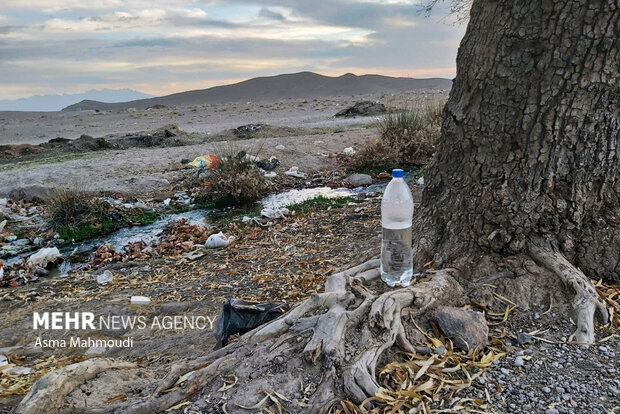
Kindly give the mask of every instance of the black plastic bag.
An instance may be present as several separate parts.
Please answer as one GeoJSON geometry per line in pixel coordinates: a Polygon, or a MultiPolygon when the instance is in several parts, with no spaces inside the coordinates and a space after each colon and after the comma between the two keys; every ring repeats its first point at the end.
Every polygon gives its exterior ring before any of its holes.
{"type": "Polygon", "coordinates": [[[255,303],[234,299],[229,299],[223,304],[222,311],[215,324],[214,334],[218,342],[217,348],[222,347],[226,345],[230,336],[237,334],[243,334],[259,326],[277,318],[289,310],[290,308],[285,302],[263,303],[255,303]]]}
{"type": "Polygon", "coordinates": [[[269,171],[275,169],[278,165],[279,167],[280,163],[278,159],[274,157],[271,157],[268,161],[264,161],[260,160],[255,163],[257,167],[261,168],[264,170],[269,171]]]}

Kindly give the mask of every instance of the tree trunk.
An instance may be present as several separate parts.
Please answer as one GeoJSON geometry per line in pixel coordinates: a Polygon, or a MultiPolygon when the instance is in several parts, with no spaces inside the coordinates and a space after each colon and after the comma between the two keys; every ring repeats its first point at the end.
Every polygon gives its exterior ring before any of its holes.
{"type": "Polygon", "coordinates": [[[595,308],[604,323],[608,318],[588,278],[600,278],[612,282],[620,281],[620,72],[620,13],[618,0],[518,1],[477,0],[473,3],[470,22],[457,56],[457,75],[445,109],[441,138],[435,159],[427,174],[421,209],[414,226],[419,232],[415,245],[417,265],[431,261],[435,267],[453,266],[472,276],[489,270],[489,263],[501,270],[508,270],[502,258],[528,255],[561,278],[577,294],[574,303],[579,327],[571,339],[591,343],[594,339],[593,317],[595,308]]]}
{"type": "Polygon", "coordinates": [[[440,142],[436,157],[425,178],[426,186],[415,226],[420,232],[416,248],[418,265],[432,260],[435,267],[457,265],[474,273],[478,256],[491,254],[501,257],[527,252],[532,239],[543,239],[589,277],[614,282],[620,281],[620,13],[618,0],[518,1],[476,0],[472,6],[470,22],[457,56],[457,75],[446,106],[440,142]]]}

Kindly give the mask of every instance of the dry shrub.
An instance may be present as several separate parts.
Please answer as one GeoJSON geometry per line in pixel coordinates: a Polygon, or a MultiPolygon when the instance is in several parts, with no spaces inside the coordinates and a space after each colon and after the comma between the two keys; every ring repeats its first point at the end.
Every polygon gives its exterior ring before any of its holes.
{"type": "Polygon", "coordinates": [[[399,164],[399,153],[395,148],[387,145],[382,141],[378,139],[372,139],[366,143],[357,153],[348,160],[348,167],[353,170],[359,171],[364,170],[379,171],[388,170],[399,164]]]}
{"type": "Polygon", "coordinates": [[[218,207],[252,204],[265,196],[270,192],[271,186],[260,171],[254,167],[252,163],[240,157],[225,157],[218,165],[202,182],[198,190],[196,198],[203,204],[212,204],[218,207]]]}
{"type": "Polygon", "coordinates": [[[427,125],[432,126],[441,126],[443,119],[443,114],[445,103],[441,101],[433,101],[428,103],[423,107],[424,115],[426,119],[427,125]]]}
{"type": "Polygon", "coordinates": [[[430,125],[422,129],[409,134],[400,136],[392,142],[386,142],[391,147],[396,148],[399,154],[399,158],[402,164],[418,167],[424,167],[430,162],[434,154],[440,133],[440,128],[436,125],[430,125]]]}

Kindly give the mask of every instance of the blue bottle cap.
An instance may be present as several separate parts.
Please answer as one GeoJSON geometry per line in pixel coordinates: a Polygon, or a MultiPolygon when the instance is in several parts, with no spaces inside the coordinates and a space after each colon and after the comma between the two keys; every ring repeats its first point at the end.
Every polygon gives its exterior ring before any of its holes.
{"type": "Polygon", "coordinates": [[[392,172],[392,177],[396,178],[400,178],[404,177],[404,171],[401,169],[393,169],[392,172]]]}

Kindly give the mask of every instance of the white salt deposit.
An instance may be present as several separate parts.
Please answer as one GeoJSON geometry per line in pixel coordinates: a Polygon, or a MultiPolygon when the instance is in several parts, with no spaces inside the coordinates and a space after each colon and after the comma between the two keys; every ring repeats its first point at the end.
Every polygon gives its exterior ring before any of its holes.
{"type": "Polygon", "coordinates": [[[276,210],[286,206],[299,203],[322,196],[326,198],[335,198],[352,196],[356,194],[349,189],[343,188],[334,189],[329,187],[317,187],[319,188],[304,189],[298,190],[294,189],[283,193],[273,194],[267,197],[260,202],[263,207],[276,210]]]}

